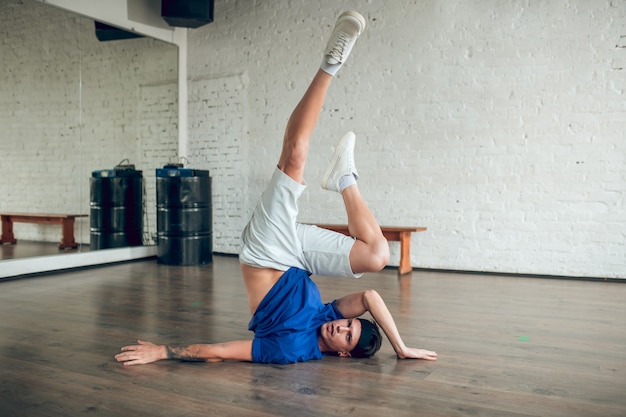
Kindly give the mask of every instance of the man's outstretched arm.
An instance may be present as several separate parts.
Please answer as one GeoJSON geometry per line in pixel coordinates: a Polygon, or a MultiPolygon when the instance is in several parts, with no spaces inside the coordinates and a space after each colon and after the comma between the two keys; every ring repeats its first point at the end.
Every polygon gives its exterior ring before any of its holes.
{"type": "Polygon", "coordinates": [[[118,362],[122,362],[126,365],[131,365],[146,364],[167,359],[176,359],[184,361],[220,362],[226,360],[252,361],[252,340],[243,340],[212,344],[195,344],[184,347],[178,347],[166,345],[156,345],[150,342],[139,340],[137,345],[133,345],[125,346],[121,348],[122,353],[117,354],[115,358],[118,362]]]}
{"type": "Polygon", "coordinates": [[[367,290],[361,292],[345,296],[336,301],[335,305],[345,318],[351,318],[359,317],[366,312],[370,313],[385,333],[399,359],[415,359],[436,360],[437,356],[436,352],[420,349],[407,347],[404,343],[400,335],[394,320],[382,298],[375,290],[367,290]]]}

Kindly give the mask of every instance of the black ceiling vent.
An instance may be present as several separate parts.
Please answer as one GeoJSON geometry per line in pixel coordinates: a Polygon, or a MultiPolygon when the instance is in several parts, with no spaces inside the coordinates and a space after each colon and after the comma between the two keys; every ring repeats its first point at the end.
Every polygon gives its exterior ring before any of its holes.
{"type": "Polygon", "coordinates": [[[96,36],[99,41],[108,41],[128,39],[143,37],[143,36],[136,33],[130,32],[99,22],[95,21],[95,32],[96,36]]]}
{"type": "Polygon", "coordinates": [[[196,28],[212,22],[214,17],[214,0],[162,0],[161,9],[161,15],[166,22],[171,26],[179,27],[196,28]]]}

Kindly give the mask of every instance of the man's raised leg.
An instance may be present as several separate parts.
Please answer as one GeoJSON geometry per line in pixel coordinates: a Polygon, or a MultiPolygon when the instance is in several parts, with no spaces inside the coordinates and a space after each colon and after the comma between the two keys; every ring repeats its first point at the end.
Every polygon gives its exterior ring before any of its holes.
{"type": "Polygon", "coordinates": [[[278,164],[279,169],[280,169],[297,182],[303,183],[303,174],[309,147],[310,138],[316,124],[323,105],[327,90],[333,77],[320,69],[316,74],[304,95],[290,116],[284,135],[282,151],[278,164]]]}
{"type": "Polygon", "coordinates": [[[357,12],[350,11],[342,13],[338,18],[325,50],[323,62],[304,95],[290,116],[286,129],[283,141],[283,146],[278,166],[285,173],[296,181],[302,183],[304,168],[309,147],[310,138],[316,124],[324,102],[327,91],[334,76],[348,57],[355,43],[365,26],[365,19],[357,12]]]}

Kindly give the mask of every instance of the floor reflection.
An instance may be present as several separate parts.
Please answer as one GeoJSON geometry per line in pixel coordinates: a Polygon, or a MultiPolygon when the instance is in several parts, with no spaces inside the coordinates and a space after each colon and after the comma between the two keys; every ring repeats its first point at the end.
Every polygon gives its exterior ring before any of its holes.
{"type": "Polygon", "coordinates": [[[60,250],[57,242],[44,242],[23,240],[19,240],[17,244],[0,244],[0,260],[6,260],[26,258],[40,256],[59,255],[76,253],[89,251],[89,244],[79,244],[78,248],[74,249],[70,249],[60,250]]]}

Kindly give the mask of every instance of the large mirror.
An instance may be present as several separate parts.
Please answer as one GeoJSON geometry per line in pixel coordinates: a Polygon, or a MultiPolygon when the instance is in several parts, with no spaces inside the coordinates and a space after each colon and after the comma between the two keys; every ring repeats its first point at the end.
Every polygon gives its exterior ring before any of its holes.
{"type": "Polygon", "coordinates": [[[94,20],[35,0],[6,0],[0,3],[0,17],[3,41],[0,45],[0,112],[3,128],[0,132],[0,151],[4,175],[0,183],[0,213],[72,214],[77,216],[73,223],[76,248],[59,248],[63,227],[44,220],[37,222],[14,222],[12,232],[18,244],[0,246],[0,262],[4,263],[31,257],[48,257],[43,263],[59,262],[49,258],[66,257],[78,253],[91,252],[90,183],[94,171],[113,170],[119,163],[142,172],[143,186],[141,193],[143,200],[141,240],[144,245],[154,245],[156,232],[154,179],[156,168],[178,159],[178,93],[177,46],[148,37],[126,38],[109,33],[99,39],[94,20]]]}

